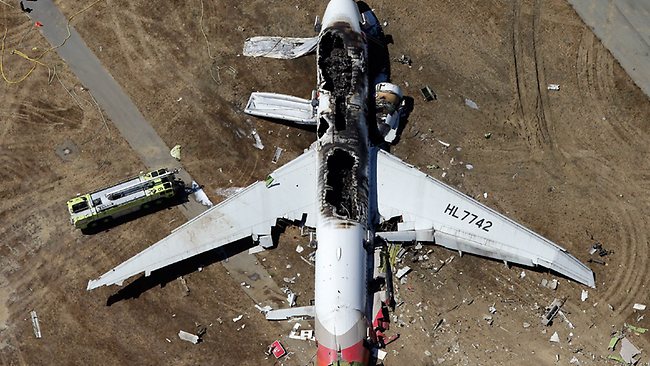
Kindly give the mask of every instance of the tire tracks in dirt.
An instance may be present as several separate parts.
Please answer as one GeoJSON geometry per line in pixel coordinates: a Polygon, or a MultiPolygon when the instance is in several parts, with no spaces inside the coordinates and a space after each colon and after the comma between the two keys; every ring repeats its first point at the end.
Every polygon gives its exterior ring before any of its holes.
{"type": "Polygon", "coordinates": [[[512,40],[514,72],[514,88],[516,93],[515,108],[515,118],[517,126],[526,140],[529,147],[532,151],[539,151],[553,145],[553,140],[549,130],[550,125],[552,128],[551,115],[545,81],[544,68],[540,47],[540,27],[542,0],[534,0],[532,19],[530,15],[522,12],[521,2],[517,0],[512,0],[512,40]]]}

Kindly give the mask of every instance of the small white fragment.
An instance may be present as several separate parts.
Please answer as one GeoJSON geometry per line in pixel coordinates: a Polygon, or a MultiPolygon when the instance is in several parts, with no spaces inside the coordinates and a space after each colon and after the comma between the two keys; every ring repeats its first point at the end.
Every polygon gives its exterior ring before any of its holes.
{"type": "Polygon", "coordinates": [[[491,314],[495,314],[497,311],[497,310],[494,306],[490,306],[489,309],[488,309],[491,314]]]}
{"type": "Polygon", "coordinates": [[[555,91],[559,91],[560,89],[560,85],[558,84],[548,84],[547,89],[550,90],[555,91]]]}
{"type": "Polygon", "coordinates": [[[526,275],[525,271],[522,271],[519,276],[522,280],[524,277],[525,279],[526,275]]]}
{"type": "Polygon", "coordinates": [[[283,149],[279,147],[276,147],[273,158],[272,159],[272,163],[276,165],[279,160],[283,151],[283,149]]]}
{"type": "Polygon", "coordinates": [[[634,311],[635,310],[642,311],[646,310],[646,305],[644,304],[635,303],[633,306],[634,311]]]}
{"type": "Polygon", "coordinates": [[[465,104],[469,107],[473,109],[479,110],[479,107],[475,102],[470,99],[466,98],[465,100],[465,104]]]}
{"type": "Polygon", "coordinates": [[[241,315],[240,315],[232,319],[233,322],[237,322],[243,318],[243,314],[241,315]]]}
{"type": "Polygon", "coordinates": [[[441,144],[446,147],[449,147],[450,145],[450,144],[445,142],[438,139],[437,141],[441,144]]]}
{"type": "Polygon", "coordinates": [[[485,191],[483,195],[484,199],[487,199],[488,197],[488,193],[486,192],[485,191]]]}
{"type": "Polygon", "coordinates": [[[302,253],[304,251],[304,247],[300,246],[302,245],[297,245],[296,250],[297,253],[302,253]]]}
{"type": "Polygon", "coordinates": [[[582,302],[586,301],[586,300],[588,297],[588,291],[586,290],[582,290],[581,296],[581,300],[582,302]]]}
{"type": "Polygon", "coordinates": [[[180,339],[194,344],[198,344],[199,342],[199,336],[180,330],[178,334],[178,335],[180,339]]]}
{"type": "Polygon", "coordinates": [[[268,305],[262,307],[256,303],[255,306],[261,313],[265,314],[272,310],[272,309],[273,308],[268,305]]]}
{"type": "Polygon", "coordinates": [[[42,336],[39,322],[37,314],[35,311],[31,311],[30,314],[32,322],[33,328],[34,333],[36,338],[38,339],[42,338],[42,336]]]}
{"type": "Polygon", "coordinates": [[[570,361],[570,364],[580,365],[581,364],[579,360],[574,356],[570,361]]]}
{"type": "Polygon", "coordinates": [[[408,266],[406,266],[401,268],[397,271],[396,276],[399,280],[400,279],[405,276],[405,275],[411,271],[411,268],[408,266]]]}
{"type": "Polygon", "coordinates": [[[558,343],[560,342],[560,338],[557,332],[554,332],[552,336],[550,337],[549,341],[551,342],[558,343]]]}
{"type": "Polygon", "coordinates": [[[296,302],[296,294],[290,291],[289,291],[287,295],[287,301],[289,305],[289,307],[291,307],[295,306],[296,302]]]}
{"type": "Polygon", "coordinates": [[[475,167],[471,164],[466,164],[466,168],[467,170],[471,170],[475,167]]]}
{"type": "Polygon", "coordinates": [[[259,135],[255,129],[251,132],[251,134],[255,140],[255,144],[253,146],[258,149],[263,150],[264,148],[264,146],[259,135]]]}
{"type": "Polygon", "coordinates": [[[179,102],[184,98],[180,97],[175,101],[177,102],[179,102]]]}

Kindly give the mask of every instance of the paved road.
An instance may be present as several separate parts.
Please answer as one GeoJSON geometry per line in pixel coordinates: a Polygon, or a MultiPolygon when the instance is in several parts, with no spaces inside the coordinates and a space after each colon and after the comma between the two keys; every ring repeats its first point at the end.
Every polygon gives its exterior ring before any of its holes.
{"type": "MultiPolygon", "coordinates": [[[[113,123],[147,167],[153,169],[164,166],[176,166],[180,164],[169,155],[169,148],[147,121],[129,97],[109,73],[75,30],[71,28],[71,36],[63,45],[55,50],[67,64],[81,82],[92,94],[113,123]]],[[[256,257],[245,252],[230,258],[223,264],[235,281],[252,283],[251,289],[242,288],[255,303],[267,304],[271,294],[283,297],[281,290],[261,264],[256,263],[256,257]],[[260,276],[253,276],[258,280],[252,280],[250,276],[256,273],[260,276]]],[[[42,0],[28,3],[34,10],[28,15],[34,20],[44,24],[39,30],[52,46],[61,45],[67,35],[67,20],[51,0],[42,0]]],[[[195,217],[207,208],[193,200],[180,207],[187,219],[195,217]]],[[[179,176],[186,182],[192,182],[192,177],[183,170],[179,176]]],[[[98,274],[110,268],[98,268],[98,274]]],[[[271,304],[275,307],[280,304],[271,304]]]]}
{"type": "Polygon", "coordinates": [[[594,33],[611,52],[638,86],[643,90],[646,95],[650,96],[650,0],[568,0],[586,24],[592,28],[594,33]]]}

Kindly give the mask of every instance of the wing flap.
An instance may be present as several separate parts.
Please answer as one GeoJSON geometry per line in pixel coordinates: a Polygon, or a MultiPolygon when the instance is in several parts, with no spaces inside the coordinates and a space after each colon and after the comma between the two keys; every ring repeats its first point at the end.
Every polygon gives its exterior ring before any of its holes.
{"type": "MultiPolygon", "coordinates": [[[[433,228],[433,241],[437,244],[451,249],[529,266],[542,266],[556,271],[581,283],[594,287],[595,283],[593,273],[590,269],[558,245],[484,205],[421,172],[417,168],[405,163],[387,152],[379,151],[377,159],[377,183],[379,211],[383,217],[402,216],[403,221],[408,223],[409,230],[420,234],[433,228]]],[[[399,237],[409,237],[403,234],[399,237]]]]}
{"type": "Polygon", "coordinates": [[[289,121],[305,125],[316,125],[315,110],[311,103],[311,101],[297,97],[274,93],[253,92],[250,97],[244,112],[248,114],[260,117],[271,118],[289,121]]]}
{"type": "Polygon", "coordinates": [[[314,227],[316,216],[316,150],[310,150],[272,173],[265,182],[258,181],[240,192],[208,210],[176,229],[168,236],[94,280],[89,281],[87,289],[90,290],[104,285],[119,284],[130,277],[143,272],[148,275],[155,270],[247,237],[268,236],[278,217],[293,220],[301,220],[307,214],[305,225],[314,227]]]}
{"type": "Polygon", "coordinates": [[[251,57],[266,57],[280,59],[294,59],[308,54],[315,51],[319,39],[318,37],[304,38],[278,37],[273,37],[260,36],[247,39],[244,45],[243,55],[251,57]]]}

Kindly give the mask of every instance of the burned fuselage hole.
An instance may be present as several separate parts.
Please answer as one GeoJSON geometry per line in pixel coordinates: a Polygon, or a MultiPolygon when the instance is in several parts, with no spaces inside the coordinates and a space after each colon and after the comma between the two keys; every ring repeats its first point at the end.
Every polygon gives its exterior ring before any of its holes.
{"type": "Polygon", "coordinates": [[[353,82],[353,62],[344,42],[343,35],[340,31],[332,30],[322,36],[320,44],[319,57],[319,65],[324,82],[323,88],[331,92],[334,100],[335,108],[335,126],[338,131],[344,130],[346,126],[346,102],[348,95],[352,94],[353,82]]]}
{"type": "Polygon", "coordinates": [[[337,148],[327,157],[327,170],[325,174],[325,200],[327,204],[331,206],[333,214],[339,217],[348,219],[358,221],[360,213],[356,200],[356,194],[358,182],[357,175],[355,169],[356,159],[350,152],[337,148]]]}

